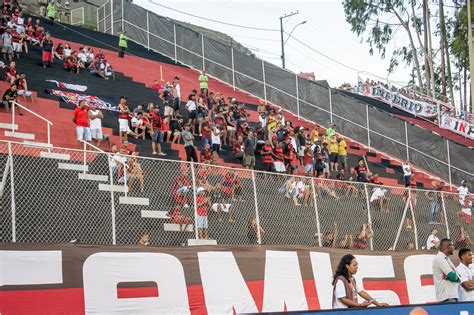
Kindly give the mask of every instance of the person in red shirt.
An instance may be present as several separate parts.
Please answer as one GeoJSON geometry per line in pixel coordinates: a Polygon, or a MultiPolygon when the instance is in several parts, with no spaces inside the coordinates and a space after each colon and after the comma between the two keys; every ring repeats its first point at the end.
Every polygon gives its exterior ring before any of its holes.
{"type": "Polygon", "coordinates": [[[177,205],[175,208],[167,213],[167,216],[171,218],[171,223],[174,224],[179,224],[180,226],[180,230],[181,232],[186,231],[190,221],[190,218],[181,214],[181,205],[177,205]]]}
{"type": "Polygon", "coordinates": [[[273,150],[270,144],[270,140],[266,140],[264,146],[263,146],[260,154],[262,157],[262,162],[264,165],[264,170],[270,172],[272,171],[273,159],[273,150]]]}
{"type": "Polygon", "coordinates": [[[73,117],[72,119],[76,126],[76,138],[78,142],[79,148],[82,149],[83,147],[81,140],[89,142],[92,140],[91,135],[89,121],[88,108],[86,105],[85,101],[80,101],[79,105],[73,112],[73,117]]]}
{"type": "Polygon", "coordinates": [[[202,142],[202,150],[206,144],[212,144],[212,130],[210,121],[208,116],[205,116],[203,122],[201,126],[202,142]]]}
{"type": "Polygon", "coordinates": [[[159,84],[158,80],[154,80],[154,82],[150,87],[150,88],[155,90],[160,94],[163,88],[161,85],[162,84],[159,84]]]}
{"type": "Polygon", "coordinates": [[[313,150],[311,150],[311,146],[310,143],[307,143],[305,147],[306,147],[304,151],[303,161],[305,166],[305,174],[310,177],[313,172],[313,150]]]}
{"type": "Polygon", "coordinates": [[[289,144],[288,147],[287,151],[284,155],[284,158],[287,162],[288,167],[287,170],[288,174],[292,174],[297,170],[298,166],[298,158],[295,152],[292,144],[289,144]]]}
{"type": "Polygon", "coordinates": [[[163,118],[161,115],[159,107],[154,107],[153,111],[151,113],[150,111],[150,116],[152,123],[153,131],[152,144],[152,148],[153,154],[157,154],[161,156],[165,156],[166,154],[162,152],[161,142],[162,144],[163,142],[163,131],[164,127],[163,118]]]}
{"type": "Polygon", "coordinates": [[[205,164],[215,164],[213,163],[214,161],[212,151],[210,148],[210,144],[205,144],[204,150],[201,151],[201,162],[205,164]]]}
{"type": "Polygon", "coordinates": [[[274,159],[274,163],[275,171],[278,173],[285,173],[286,171],[285,164],[284,166],[284,161],[283,150],[281,142],[276,142],[276,145],[274,149],[274,155],[273,153],[274,159]]]}
{"type": "Polygon", "coordinates": [[[196,223],[198,230],[198,235],[199,239],[209,239],[208,232],[208,216],[207,207],[209,206],[209,202],[205,195],[205,191],[204,188],[198,188],[197,191],[196,201],[197,205],[197,210],[196,223]]]}
{"type": "Polygon", "coordinates": [[[238,159],[242,159],[244,154],[243,149],[243,137],[239,136],[237,140],[234,144],[232,148],[232,152],[234,157],[238,159]]]}

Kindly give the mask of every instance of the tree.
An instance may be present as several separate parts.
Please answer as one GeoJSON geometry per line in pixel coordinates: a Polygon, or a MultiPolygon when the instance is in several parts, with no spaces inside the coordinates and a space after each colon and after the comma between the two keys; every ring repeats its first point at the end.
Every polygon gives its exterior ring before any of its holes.
{"type": "Polygon", "coordinates": [[[454,59],[455,66],[460,70],[458,76],[459,88],[463,93],[462,101],[467,110],[467,91],[468,87],[467,86],[469,63],[469,44],[467,40],[468,32],[467,5],[464,5],[456,14],[454,19],[450,22],[453,29],[453,37],[449,45],[449,48],[454,59]]]}
{"type": "Polygon", "coordinates": [[[351,30],[363,39],[365,34],[366,40],[370,47],[369,53],[373,54],[375,49],[380,53],[382,58],[385,58],[387,44],[391,41],[394,33],[400,28],[404,29],[408,36],[409,40],[409,47],[394,52],[393,57],[390,63],[390,70],[398,64],[397,56],[401,56],[405,61],[412,60],[414,61],[419,86],[422,87],[423,83],[418,55],[418,50],[414,42],[412,31],[410,23],[411,19],[411,15],[406,9],[406,0],[344,0],[343,3],[346,21],[351,25],[351,30]],[[391,23],[382,21],[381,17],[388,20],[397,19],[398,23],[391,23]]]}

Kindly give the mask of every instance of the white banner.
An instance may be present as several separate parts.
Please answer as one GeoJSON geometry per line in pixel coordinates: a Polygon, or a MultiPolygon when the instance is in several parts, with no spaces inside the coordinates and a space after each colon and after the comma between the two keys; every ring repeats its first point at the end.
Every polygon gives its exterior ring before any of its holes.
{"type": "Polygon", "coordinates": [[[368,96],[381,100],[391,105],[413,114],[416,116],[420,116],[426,118],[430,118],[432,119],[438,117],[438,105],[425,102],[424,101],[416,100],[410,98],[397,92],[391,91],[380,84],[372,86],[373,85],[367,85],[363,82],[359,82],[359,93],[368,96]]]}
{"type": "Polygon", "coordinates": [[[442,116],[441,126],[442,128],[450,130],[467,137],[471,139],[474,139],[474,124],[470,123],[458,118],[445,115],[442,116]]]}

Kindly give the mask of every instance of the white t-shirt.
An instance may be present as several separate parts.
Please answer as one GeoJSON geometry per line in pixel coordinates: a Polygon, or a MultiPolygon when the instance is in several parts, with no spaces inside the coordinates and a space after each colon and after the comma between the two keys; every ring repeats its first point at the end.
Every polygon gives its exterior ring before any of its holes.
{"type": "Polygon", "coordinates": [[[71,54],[72,50],[69,48],[64,48],[63,51],[63,53],[65,57],[69,57],[71,54]]]}
{"type": "Polygon", "coordinates": [[[463,206],[461,210],[461,211],[467,215],[471,216],[472,214],[472,209],[471,211],[472,203],[473,202],[469,201],[468,206],[468,207],[463,206]]]}
{"type": "Polygon", "coordinates": [[[375,188],[372,195],[371,194],[370,202],[372,202],[379,199],[384,196],[387,191],[386,189],[382,189],[378,187],[376,188],[375,188]]]}
{"type": "Polygon", "coordinates": [[[231,204],[218,203],[214,203],[211,207],[212,210],[216,212],[221,211],[228,213],[230,210],[231,204]]]}
{"type": "Polygon", "coordinates": [[[462,204],[464,201],[465,197],[469,194],[469,190],[467,186],[466,187],[462,186],[459,186],[457,190],[459,194],[459,200],[462,204]]]}
{"type": "Polygon", "coordinates": [[[211,132],[211,140],[212,144],[221,144],[220,134],[221,134],[220,130],[216,128],[216,129],[211,132]],[[217,133],[217,135],[214,134],[217,133]]]}
{"type": "Polygon", "coordinates": [[[434,283],[435,288],[436,298],[438,302],[453,298],[459,298],[458,288],[459,284],[448,280],[444,280],[442,276],[447,275],[451,272],[455,271],[455,267],[449,258],[443,252],[439,252],[434,258],[432,263],[434,283]]]}
{"type": "Polygon", "coordinates": [[[186,105],[186,108],[190,111],[195,111],[196,109],[196,105],[194,101],[190,100],[189,100],[186,105]]]}
{"type": "Polygon", "coordinates": [[[181,98],[180,88],[180,84],[176,84],[175,88],[176,92],[176,96],[179,98],[181,98]]]}
{"type": "Polygon", "coordinates": [[[402,167],[404,174],[404,176],[411,176],[412,172],[411,169],[411,165],[407,164],[403,164],[402,167]]]}
{"type": "Polygon", "coordinates": [[[78,55],[79,60],[80,60],[85,63],[86,61],[87,63],[87,57],[85,53],[84,52],[80,52],[78,55]]]}
{"type": "Polygon", "coordinates": [[[298,195],[303,193],[305,188],[305,184],[302,181],[298,181],[295,188],[296,188],[296,192],[298,195]]]}
{"type": "Polygon", "coordinates": [[[435,241],[436,243],[440,243],[438,242],[440,241],[438,237],[432,234],[430,234],[427,240],[426,245],[426,249],[430,249],[436,245],[432,242],[435,241]]]}
{"type": "Polygon", "coordinates": [[[138,117],[133,117],[131,120],[132,127],[133,126],[142,126],[143,124],[143,120],[141,119],[136,118],[138,117]]]}
{"type": "Polygon", "coordinates": [[[114,167],[118,166],[122,166],[127,163],[127,157],[120,155],[117,153],[115,154],[114,154],[111,160],[111,166],[114,167]]]}
{"type": "MultiPolygon", "coordinates": [[[[101,129],[102,127],[101,123],[101,119],[100,118],[90,119],[90,129],[101,129]]],[[[90,112],[92,115],[96,115],[100,113],[99,110],[94,110],[96,111],[90,110],[90,112]]]]}
{"type": "MultiPolygon", "coordinates": [[[[466,266],[462,263],[460,263],[456,269],[457,272],[460,278],[460,282],[462,283],[466,281],[473,280],[474,280],[472,270],[468,267],[466,266]]],[[[474,301],[474,290],[470,290],[468,291],[463,288],[462,285],[459,285],[459,301],[474,301]]]]}
{"type": "MultiPolygon", "coordinates": [[[[336,282],[335,286],[334,295],[333,309],[334,309],[348,308],[348,306],[340,301],[340,299],[346,297],[346,290],[344,284],[342,280],[338,279],[336,282]]],[[[357,284],[356,285],[356,290],[359,294],[361,291],[357,284]]]]}

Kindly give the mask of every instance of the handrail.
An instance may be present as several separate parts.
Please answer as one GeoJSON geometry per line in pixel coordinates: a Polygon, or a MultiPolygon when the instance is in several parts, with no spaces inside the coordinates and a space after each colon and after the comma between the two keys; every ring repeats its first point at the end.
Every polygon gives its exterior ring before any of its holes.
{"type": "MultiPolygon", "coordinates": [[[[19,107],[20,107],[30,113],[39,118],[43,120],[50,125],[53,125],[53,123],[49,120],[40,115],[17,102],[18,101],[14,101],[11,103],[13,103],[19,107]]],[[[11,111],[14,112],[14,109],[11,111]]]]}
{"type": "MultiPolygon", "coordinates": [[[[114,157],[115,156],[111,154],[90,143],[86,141],[82,140],[79,140],[79,142],[82,142],[86,148],[86,144],[87,145],[95,149],[101,153],[102,153],[106,154],[109,158],[113,159],[114,157]]],[[[122,164],[127,168],[130,167],[125,163],[121,161],[117,160],[115,160],[118,162],[122,164]]],[[[122,155],[120,154],[118,153],[118,155],[122,155]]],[[[84,152],[86,152],[85,149],[84,152]]]]}
{"type": "Polygon", "coordinates": [[[53,123],[44,117],[29,109],[26,106],[22,105],[16,101],[13,101],[12,104],[12,132],[15,132],[15,110],[16,106],[17,106],[25,110],[30,113],[39,118],[47,123],[47,144],[51,146],[51,133],[50,129],[53,124],[53,123]]]}

